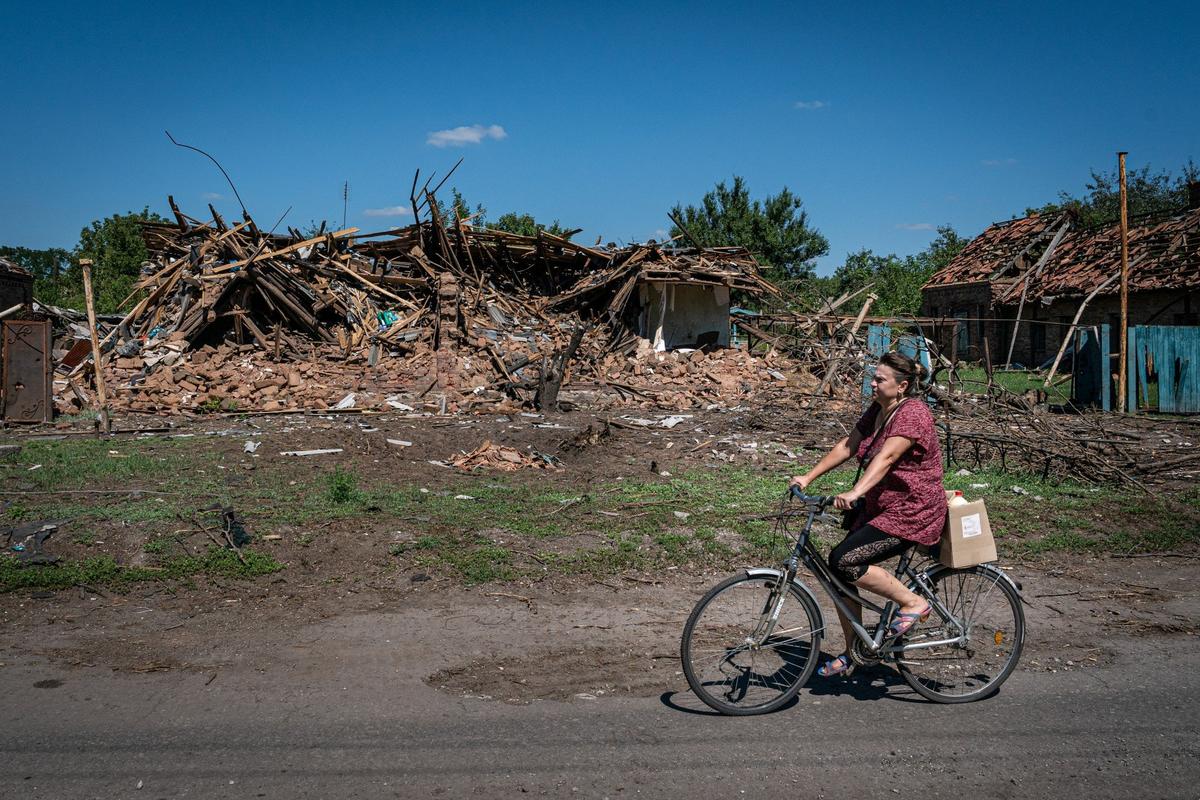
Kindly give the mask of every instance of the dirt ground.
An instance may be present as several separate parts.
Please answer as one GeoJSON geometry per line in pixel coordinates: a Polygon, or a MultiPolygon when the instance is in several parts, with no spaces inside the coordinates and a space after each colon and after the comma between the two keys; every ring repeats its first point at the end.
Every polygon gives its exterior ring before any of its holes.
{"type": "MultiPolygon", "coordinates": [[[[428,648],[426,683],[444,692],[516,703],[553,699],[583,702],[607,695],[649,696],[684,686],[677,657],[679,635],[689,609],[709,585],[746,564],[625,571],[601,577],[550,573],[535,579],[464,586],[461,580],[385,556],[397,543],[396,519],[379,516],[321,522],[321,546],[302,545],[304,531],[276,525],[272,539],[256,543],[286,567],[280,572],[250,580],[199,575],[188,580],[139,583],[120,590],[87,584],[54,591],[19,590],[0,595],[0,663],[34,658],[62,666],[131,672],[190,671],[215,677],[232,664],[267,672],[283,668],[297,649],[321,647],[305,634],[313,622],[397,610],[427,618],[399,648],[428,648]],[[438,635],[453,622],[453,637],[438,635]]],[[[338,463],[354,469],[362,484],[417,484],[433,493],[496,481],[495,474],[465,475],[440,463],[487,440],[558,458],[557,468],[506,473],[510,485],[554,486],[570,492],[633,475],[677,474],[711,465],[739,464],[784,478],[842,435],[844,422],[833,414],[793,426],[788,409],[744,409],[698,412],[664,428],[665,414],[644,412],[600,417],[581,412],[548,418],[535,415],[447,418],[412,416],[268,416],[196,420],[157,435],[192,437],[216,456],[209,462],[233,488],[253,472],[268,470],[281,482],[298,481],[338,463]],[[305,457],[277,455],[284,450],[342,448],[342,453],[305,457]],[[247,440],[261,443],[255,453],[246,452],[247,440]]],[[[1111,662],[1123,636],[1157,637],[1192,644],[1200,628],[1200,594],[1195,581],[1197,552],[1128,557],[1051,554],[1003,566],[1023,585],[1030,633],[1019,669],[1037,671],[1085,670],[1111,662]]],[[[102,521],[86,546],[64,532],[46,550],[69,560],[95,551],[97,539],[124,564],[144,559],[145,525],[102,521]]],[[[128,481],[94,502],[124,502],[136,491],[155,491],[128,481]]],[[[546,544],[567,551],[598,545],[584,532],[546,544]]],[[[26,491],[28,479],[12,469],[3,478],[9,491],[26,491]]],[[[260,509],[242,509],[252,531],[260,509]]],[[[419,532],[420,520],[407,520],[405,538],[419,532]]],[[[163,427],[160,419],[145,419],[141,427],[163,427]]],[[[824,650],[839,652],[837,633],[824,650]]],[[[109,445],[118,453],[124,445],[118,436],[109,445]]]]}

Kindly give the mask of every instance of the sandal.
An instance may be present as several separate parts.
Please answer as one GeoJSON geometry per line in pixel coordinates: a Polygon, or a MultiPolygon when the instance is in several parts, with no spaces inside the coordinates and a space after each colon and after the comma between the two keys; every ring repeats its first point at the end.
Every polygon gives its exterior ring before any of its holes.
{"type": "Polygon", "coordinates": [[[828,661],[817,670],[818,675],[822,677],[831,677],[841,675],[848,677],[854,670],[855,666],[850,660],[847,655],[843,654],[828,661]]]}
{"type": "Polygon", "coordinates": [[[928,603],[925,608],[919,612],[907,613],[898,613],[888,629],[889,637],[893,638],[901,636],[905,634],[920,622],[925,621],[931,614],[932,608],[928,603]]]}

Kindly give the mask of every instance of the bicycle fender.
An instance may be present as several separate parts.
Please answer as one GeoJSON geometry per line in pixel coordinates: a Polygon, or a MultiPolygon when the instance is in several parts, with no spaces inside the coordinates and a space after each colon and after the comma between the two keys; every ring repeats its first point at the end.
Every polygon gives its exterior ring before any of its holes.
{"type": "MultiPolygon", "coordinates": [[[[1023,593],[1021,584],[1016,581],[1003,570],[989,563],[985,563],[980,566],[986,570],[1000,576],[1003,580],[1007,582],[1017,595],[1020,601],[1026,606],[1033,607],[1023,593]]],[[[939,563],[930,569],[926,570],[926,574],[931,578],[943,572],[952,572],[957,570],[939,563]]]]}
{"type": "MultiPolygon", "coordinates": [[[[813,591],[798,578],[794,578],[792,584],[796,587],[811,600],[818,613],[818,619],[821,628],[825,627],[821,607],[813,591]]],[[[779,578],[782,574],[781,570],[772,568],[750,568],[745,570],[748,577],[779,578]]]]}

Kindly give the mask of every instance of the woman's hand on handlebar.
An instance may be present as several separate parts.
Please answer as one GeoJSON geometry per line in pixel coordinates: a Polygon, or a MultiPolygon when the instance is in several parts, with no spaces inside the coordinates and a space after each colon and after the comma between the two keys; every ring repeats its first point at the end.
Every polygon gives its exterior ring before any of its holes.
{"type": "Polygon", "coordinates": [[[806,492],[807,487],[813,480],[806,475],[800,475],[792,477],[789,483],[789,488],[794,487],[798,487],[801,492],[806,492]]]}
{"type": "Polygon", "coordinates": [[[833,504],[836,509],[845,510],[850,510],[854,504],[861,498],[860,494],[854,490],[850,490],[839,494],[835,496],[833,504]]]}

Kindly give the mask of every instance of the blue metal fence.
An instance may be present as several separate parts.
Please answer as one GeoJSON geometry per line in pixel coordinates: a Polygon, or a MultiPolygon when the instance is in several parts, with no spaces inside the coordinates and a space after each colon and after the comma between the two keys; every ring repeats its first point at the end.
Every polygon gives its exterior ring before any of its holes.
{"type": "Polygon", "coordinates": [[[914,333],[900,333],[893,342],[891,326],[887,323],[869,324],[867,334],[867,351],[870,361],[865,365],[862,389],[864,397],[872,394],[870,386],[877,360],[894,347],[895,350],[914,359],[924,366],[928,375],[931,371],[931,359],[925,337],[914,333]]]}
{"type": "Polygon", "coordinates": [[[1128,330],[1127,407],[1131,414],[1139,410],[1154,410],[1166,413],[1200,413],[1200,326],[1135,326],[1128,330]]]}

